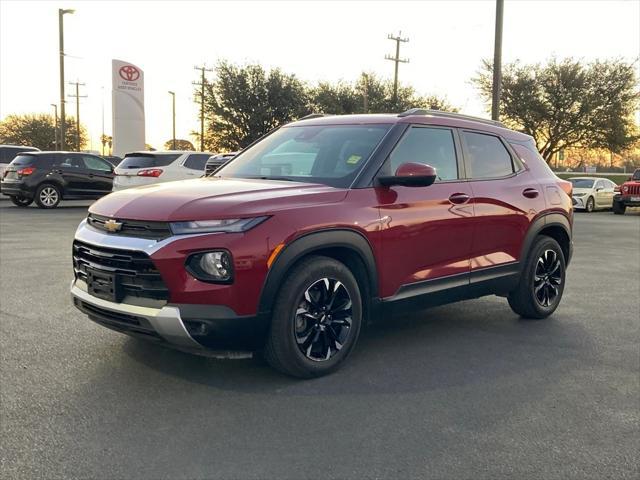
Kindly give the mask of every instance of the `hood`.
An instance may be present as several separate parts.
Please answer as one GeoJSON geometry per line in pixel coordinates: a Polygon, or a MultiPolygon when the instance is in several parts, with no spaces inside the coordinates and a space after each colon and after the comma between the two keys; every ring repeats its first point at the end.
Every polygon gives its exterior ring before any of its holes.
{"type": "Polygon", "coordinates": [[[90,213],[122,219],[156,221],[184,221],[242,217],[261,215],[288,208],[339,202],[346,196],[347,190],[322,185],[284,181],[206,177],[198,179],[161,183],[118,191],[110,194],[94,203],[89,209],[90,213]]]}
{"type": "Polygon", "coordinates": [[[575,195],[582,194],[586,194],[592,192],[593,189],[591,188],[576,188],[574,187],[572,191],[574,196],[575,195]]]}

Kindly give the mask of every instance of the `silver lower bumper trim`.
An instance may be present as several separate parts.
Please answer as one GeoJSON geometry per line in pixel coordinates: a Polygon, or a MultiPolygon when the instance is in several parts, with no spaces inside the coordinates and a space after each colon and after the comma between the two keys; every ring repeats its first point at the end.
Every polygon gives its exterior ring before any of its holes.
{"type": "Polygon", "coordinates": [[[179,309],[175,307],[165,306],[161,309],[116,303],[101,299],[91,295],[77,286],[75,280],[71,284],[71,296],[89,304],[107,310],[123,314],[136,316],[145,318],[149,322],[159,335],[172,344],[178,347],[191,350],[193,349],[204,350],[204,347],[197,342],[190,336],[185,327],[181,318],[179,309]]]}

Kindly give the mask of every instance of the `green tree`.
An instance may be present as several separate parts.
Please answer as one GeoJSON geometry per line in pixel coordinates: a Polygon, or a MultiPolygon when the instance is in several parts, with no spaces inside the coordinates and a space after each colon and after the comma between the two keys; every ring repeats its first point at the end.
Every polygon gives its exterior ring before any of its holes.
{"type": "Polygon", "coordinates": [[[363,111],[363,100],[359,93],[352,84],[346,83],[341,81],[334,84],[327,82],[320,82],[317,87],[310,89],[309,93],[310,101],[310,109],[316,113],[339,114],[337,115],[358,113],[363,111]]]}
{"type": "MultiPolygon", "coordinates": [[[[30,146],[36,147],[42,150],[52,150],[56,148],[56,135],[55,120],[52,115],[46,114],[27,114],[23,115],[9,115],[0,122],[0,144],[8,144],[30,146]]],[[[75,149],[76,141],[76,123],[74,117],[67,117],[65,133],[65,149],[70,150],[75,149]]],[[[81,124],[80,129],[80,142],[81,148],[87,144],[87,133],[85,128],[81,124]]]]}
{"type": "MultiPolygon", "coordinates": [[[[507,125],[533,136],[541,154],[548,163],[557,152],[565,148],[576,146],[588,148],[605,148],[618,154],[638,141],[637,129],[633,119],[640,97],[634,65],[617,59],[584,64],[570,58],[562,60],[552,59],[545,64],[524,65],[517,62],[504,66],[501,100],[501,120],[507,125]]],[[[492,79],[492,62],[485,60],[477,77],[473,79],[487,105],[491,103],[492,79]]]]}
{"type": "MultiPolygon", "coordinates": [[[[176,150],[195,151],[195,149],[193,145],[190,141],[182,139],[176,139],[176,150]]],[[[173,139],[167,140],[164,144],[164,150],[173,150],[173,139]]]]}
{"type": "Polygon", "coordinates": [[[216,79],[205,86],[204,104],[205,114],[208,121],[205,137],[205,145],[210,151],[235,150],[246,146],[272,129],[309,113],[307,93],[304,84],[293,75],[284,74],[279,68],[267,71],[260,65],[255,64],[236,66],[222,60],[215,68],[216,79]]]}

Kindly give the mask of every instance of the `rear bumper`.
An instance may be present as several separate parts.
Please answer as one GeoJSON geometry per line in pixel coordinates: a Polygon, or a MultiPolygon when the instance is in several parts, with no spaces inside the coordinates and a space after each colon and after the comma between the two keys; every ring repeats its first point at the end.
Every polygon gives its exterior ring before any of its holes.
{"type": "Polygon", "coordinates": [[[111,302],[89,294],[84,287],[84,282],[75,280],[71,283],[71,294],[74,305],[96,323],[116,331],[140,338],[161,342],[180,350],[196,354],[220,356],[242,356],[262,347],[267,331],[266,319],[254,316],[238,316],[228,307],[217,305],[178,305],[168,304],[160,308],[155,308],[111,302]]]}
{"type": "Polygon", "coordinates": [[[34,191],[21,182],[4,182],[0,182],[0,191],[2,195],[11,196],[19,196],[32,199],[34,195],[34,191]]]}

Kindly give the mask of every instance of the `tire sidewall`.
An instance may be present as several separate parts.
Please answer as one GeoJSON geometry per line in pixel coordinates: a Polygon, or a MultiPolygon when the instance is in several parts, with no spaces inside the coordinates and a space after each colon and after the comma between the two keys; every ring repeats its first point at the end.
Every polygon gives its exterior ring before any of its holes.
{"type": "Polygon", "coordinates": [[[346,266],[335,260],[325,257],[317,257],[315,261],[310,264],[306,263],[294,269],[288,279],[283,285],[276,300],[271,327],[271,334],[279,336],[288,358],[294,362],[296,369],[306,371],[310,377],[326,374],[336,369],[349,355],[357,342],[362,324],[363,309],[360,289],[353,275],[346,266]],[[334,278],[342,282],[351,298],[352,304],[352,324],[349,338],[341,350],[328,360],[324,361],[314,361],[307,358],[299,349],[295,339],[294,330],[295,313],[305,291],[314,283],[325,277],[334,278]]]}
{"type": "Polygon", "coordinates": [[[33,201],[33,199],[30,199],[15,195],[17,196],[11,196],[10,199],[15,206],[20,207],[28,207],[33,201]]]}
{"type": "Polygon", "coordinates": [[[586,204],[585,208],[586,212],[590,213],[594,211],[595,209],[595,202],[593,197],[589,197],[586,204]]]}
{"type": "Polygon", "coordinates": [[[56,184],[46,183],[41,185],[37,188],[35,197],[35,201],[39,208],[46,209],[50,209],[55,208],[60,204],[62,194],[60,189],[56,184]],[[40,199],[40,195],[43,189],[50,187],[56,190],[58,197],[57,202],[53,205],[46,205],[42,203],[40,199]]]}
{"type": "Polygon", "coordinates": [[[535,245],[528,260],[525,273],[526,277],[526,287],[531,300],[531,304],[541,318],[549,316],[556,310],[560,303],[562,298],[564,289],[566,282],[566,263],[563,252],[557,241],[550,237],[542,236],[535,245]],[[553,304],[547,307],[540,305],[534,293],[534,283],[535,271],[538,260],[545,250],[554,250],[560,261],[562,273],[562,280],[561,284],[558,288],[558,294],[553,304]]]}

